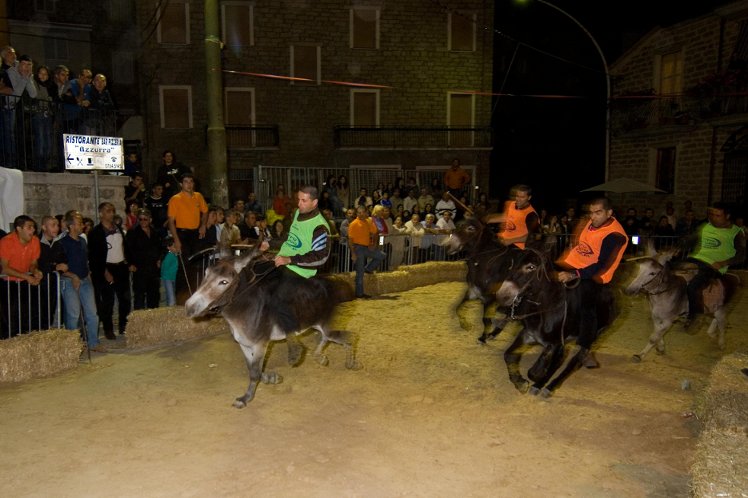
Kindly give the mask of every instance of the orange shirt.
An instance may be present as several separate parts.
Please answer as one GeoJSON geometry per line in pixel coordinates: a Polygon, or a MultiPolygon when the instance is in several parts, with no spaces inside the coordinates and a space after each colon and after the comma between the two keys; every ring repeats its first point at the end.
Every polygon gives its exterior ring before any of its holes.
{"type": "MultiPolygon", "coordinates": [[[[528,204],[525,208],[517,210],[516,203],[510,201],[506,206],[504,228],[499,233],[499,238],[512,239],[528,235],[529,231],[526,221],[527,217],[530,213],[537,213],[532,206],[528,204]]],[[[514,242],[515,245],[521,248],[525,248],[525,242],[514,242]]]]}
{"type": "Polygon", "coordinates": [[[349,239],[352,244],[369,246],[371,243],[371,234],[375,234],[378,233],[376,227],[370,218],[363,220],[357,218],[349,223],[348,234],[349,239]]]}
{"type": "Polygon", "coordinates": [[[443,182],[447,188],[447,189],[456,190],[462,189],[466,184],[470,182],[470,175],[464,169],[460,168],[454,169],[451,168],[446,171],[444,175],[443,182]]]}
{"type": "Polygon", "coordinates": [[[177,229],[195,229],[199,228],[201,219],[201,213],[207,213],[208,207],[202,195],[194,191],[192,196],[184,192],[180,192],[170,198],[168,205],[168,217],[174,218],[177,229]]]}
{"type": "MultiPolygon", "coordinates": [[[[593,227],[589,220],[580,234],[578,244],[564,255],[560,258],[566,266],[577,269],[582,269],[598,262],[603,241],[608,234],[615,233],[620,233],[627,241],[627,236],[623,228],[615,218],[611,218],[611,222],[598,228],[593,227]]],[[[613,260],[608,267],[603,270],[601,274],[595,276],[595,280],[606,284],[611,281],[616,270],[619,265],[628,243],[624,243],[615,255],[613,260]]]]}
{"type": "MultiPolygon", "coordinates": [[[[10,268],[21,273],[28,273],[31,269],[31,265],[40,257],[40,244],[39,239],[34,235],[27,245],[22,244],[16,231],[15,231],[0,239],[0,259],[7,260],[10,268]]],[[[17,281],[21,281],[21,279],[14,277],[7,277],[8,280],[17,281]]]]}

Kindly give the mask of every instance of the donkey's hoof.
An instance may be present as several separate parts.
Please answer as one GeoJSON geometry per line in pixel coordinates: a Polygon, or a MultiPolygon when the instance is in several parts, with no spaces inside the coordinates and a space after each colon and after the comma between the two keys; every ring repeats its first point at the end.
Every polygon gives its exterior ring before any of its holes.
{"type": "Polygon", "coordinates": [[[329,360],[327,356],[325,355],[320,355],[316,357],[316,361],[322,366],[328,366],[329,362],[329,360]]]}
{"type": "Polygon", "coordinates": [[[242,409],[246,407],[247,403],[242,399],[244,398],[235,398],[237,399],[233,402],[232,406],[238,409],[242,409]]]}
{"type": "Polygon", "coordinates": [[[636,354],[632,355],[632,362],[637,363],[641,363],[642,359],[642,358],[639,354],[636,354]]]}
{"type": "Polygon", "coordinates": [[[262,373],[262,382],[266,384],[278,384],[283,381],[283,377],[275,372],[262,373]]]}
{"type": "Polygon", "coordinates": [[[534,396],[539,394],[540,390],[538,387],[534,386],[533,386],[529,389],[528,393],[534,396]]]}
{"type": "Polygon", "coordinates": [[[355,370],[360,370],[364,367],[363,366],[357,359],[346,360],[346,365],[345,365],[347,369],[357,371],[355,370]]]}
{"type": "Polygon", "coordinates": [[[551,397],[552,395],[552,391],[547,388],[543,388],[540,392],[540,397],[544,399],[547,399],[551,397]]]}

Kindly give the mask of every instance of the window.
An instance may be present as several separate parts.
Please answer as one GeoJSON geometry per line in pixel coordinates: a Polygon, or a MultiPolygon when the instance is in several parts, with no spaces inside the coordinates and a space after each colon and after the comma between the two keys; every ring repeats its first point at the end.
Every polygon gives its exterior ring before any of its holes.
{"type": "Polygon", "coordinates": [[[682,93],[683,71],[683,58],[681,52],[674,52],[660,56],[659,73],[660,73],[659,82],[659,94],[664,95],[672,95],[682,93]]]}
{"type": "Polygon", "coordinates": [[[158,15],[160,16],[158,28],[158,42],[164,44],[180,44],[185,45],[190,43],[189,16],[189,3],[172,0],[159,9],[158,15]]]}
{"type": "Polygon", "coordinates": [[[474,95],[470,94],[454,93],[448,94],[448,128],[463,128],[460,130],[450,130],[450,135],[449,142],[451,146],[472,146],[474,139],[473,135],[474,117],[474,95]]]}
{"type": "MultiPolygon", "coordinates": [[[[65,61],[69,59],[68,40],[61,36],[55,36],[44,37],[44,49],[45,59],[49,64],[49,61],[65,61]]],[[[73,78],[72,74],[70,78],[73,78]]]]}
{"type": "Polygon", "coordinates": [[[461,13],[453,12],[448,15],[448,49],[452,51],[474,51],[476,38],[475,29],[477,18],[476,14],[461,13]]]}
{"type": "Polygon", "coordinates": [[[358,49],[379,49],[379,26],[380,12],[379,8],[354,7],[350,11],[350,47],[358,49]]]}
{"type": "Polygon", "coordinates": [[[122,85],[129,85],[134,83],[134,57],[132,52],[126,51],[112,51],[112,80],[122,85]]]}
{"type": "Polygon", "coordinates": [[[191,86],[159,86],[161,124],[161,128],[184,129],[192,128],[192,113],[191,86]]]}
{"type": "Polygon", "coordinates": [[[656,187],[663,190],[668,193],[674,193],[675,164],[676,158],[676,147],[668,147],[666,148],[658,148],[657,151],[656,161],[655,184],[656,187]]]}
{"type": "Polygon", "coordinates": [[[34,8],[35,12],[40,13],[54,13],[56,6],[56,0],[34,0],[34,8]]]}
{"type": "Polygon", "coordinates": [[[247,126],[251,126],[255,123],[254,106],[254,88],[227,87],[224,92],[225,96],[224,102],[225,108],[224,120],[226,125],[247,126]]]}
{"type": "Polygon", "coordinates": [[[253,18],[253,5],[245,2],[225,2],[221,5],[222,13],[222,24],[223,40],[226,45],[230,47],[248,47],[254,45],[253,18]]]}
{"type": "Polygon", "coordinates": [[[351,126],[364,126],[371,127],[379,125],[379,90],[351,90],[351,126]]]}
{"type": "Polygon", "coordinates": [[[317,85],[320,83],[321,75],[320,58],[321,54],[321,47],[316,45],[293,45],[291,48],[291,76],[295,78],[305,78],[312,81],[291,81],[292,84],[299,85],[317,85]]]}

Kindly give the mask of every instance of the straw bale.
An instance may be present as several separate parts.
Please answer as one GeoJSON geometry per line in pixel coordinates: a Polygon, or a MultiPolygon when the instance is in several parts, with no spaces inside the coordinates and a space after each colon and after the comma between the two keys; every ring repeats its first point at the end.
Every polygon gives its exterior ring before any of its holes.
{"type": "Polygon", "coordinates": [[[712,371],[708,385],[697,408],[697,413],[703,424],[691,472],[694,496],[699,497],[736,496],[748,496],[748,475],[745,471],[748,466],[748,382],[740,370],[748,366],[748,355],[735,353],[722,358],[712,371]]]}
{"type": "MultiPolygon", "coordinates": [[[[364,289],[367,294],[375,296],[385,294],[401,292],[415,288],[450,281],[461,281],[465,279],[467,270],[464,261],[456,261],[454,262],[430,262],[408,266],[400,266],[397,270],[372,274],[365,274],[364,279],[364,289]]],[[[327,277],[347,282],[353,289],[355,286],[355,272],[338,274],[327,277]]]]}
{"type": "Polygon", "coordinates": [[[127,348],[149,347],[155,345],[173,344],[196,338],[216,335],[228,332],[228,324],[219,316],[195,320],[187,317],[183,306],[174,306],[134,311],[128,316],[128,322],[126,332],[127,348]]]}
{"type": "Polygon", "coordinates": [[[53,329],[42,331],[37,331],[22,335],[6,340],[0,341],[0,383],[24,381],[33,378],[46,377],[76,367],[78,363],[83,346],[79,331],[75,330],[71,331],[63,329],[53,329]]]}

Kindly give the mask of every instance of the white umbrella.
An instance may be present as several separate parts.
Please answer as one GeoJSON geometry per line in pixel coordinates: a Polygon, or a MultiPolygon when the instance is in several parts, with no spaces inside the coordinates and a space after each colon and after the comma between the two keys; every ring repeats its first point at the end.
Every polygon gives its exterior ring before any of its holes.
{"type": "Polygon", "coordinates": [[[628,178],[617,178],[619,179],[610,180],[604,183],[581,190],[581,192],[594,191],[600,191],[618,193],[643,192],[659,192],[664,193],[665,191],[654,186],[640,181],[628,178]]]}

